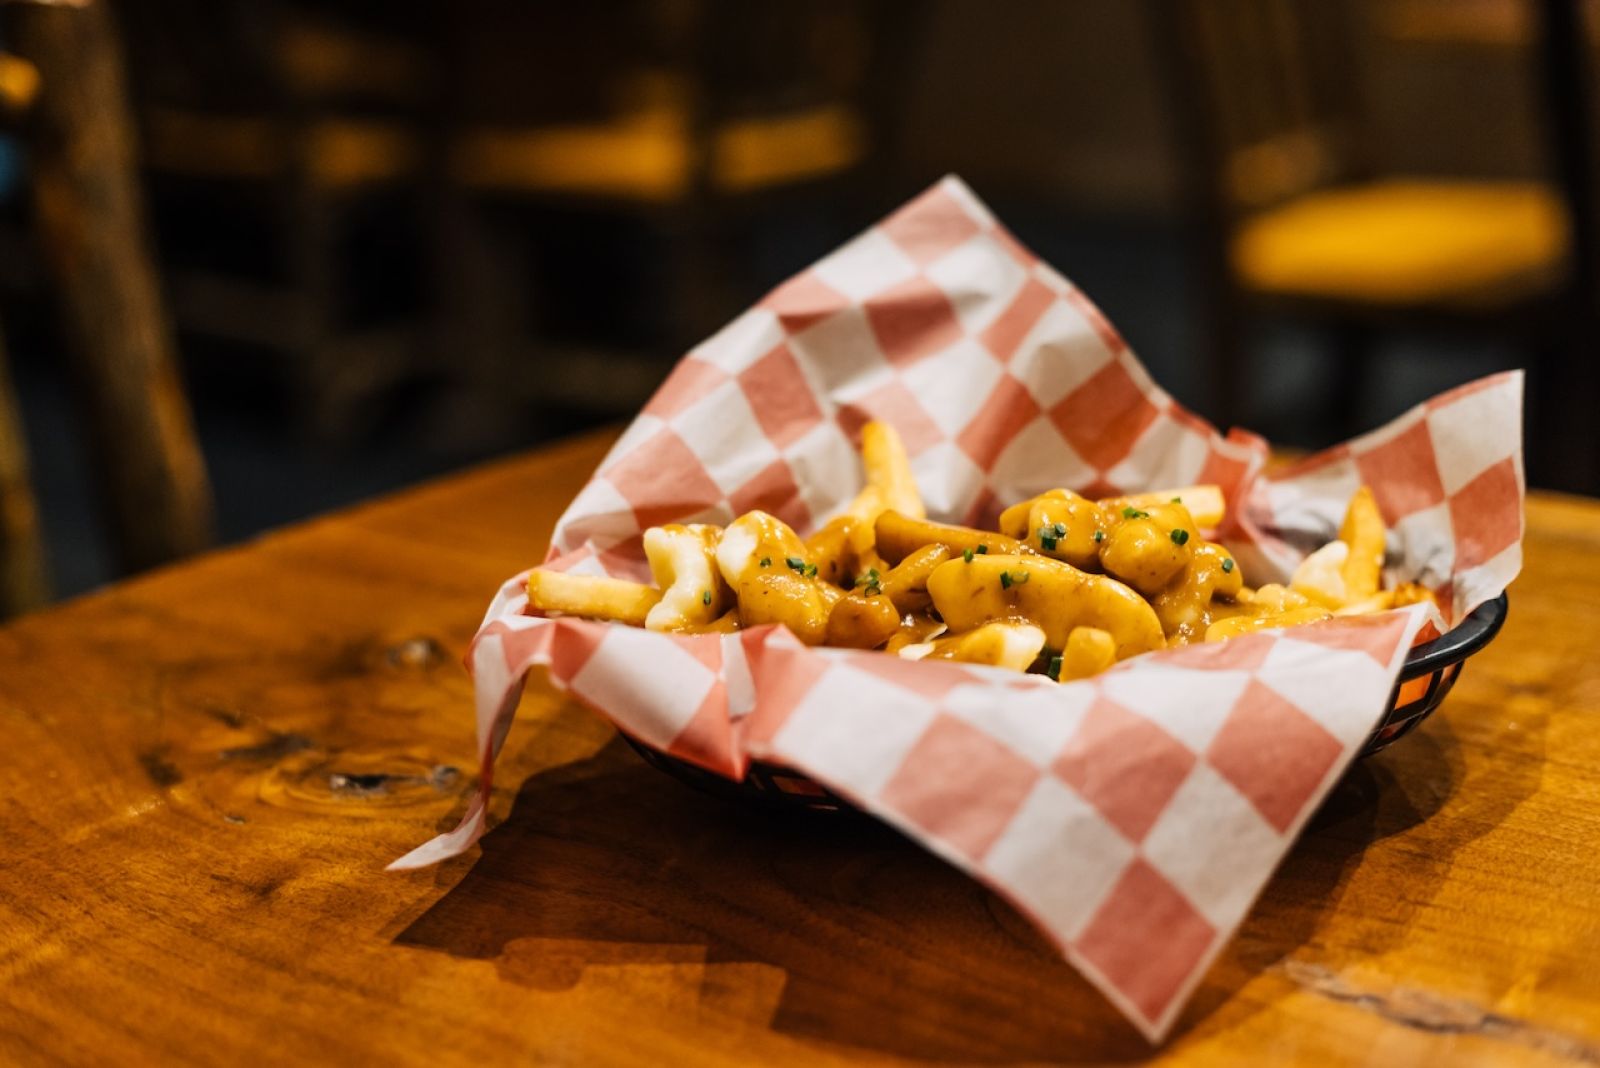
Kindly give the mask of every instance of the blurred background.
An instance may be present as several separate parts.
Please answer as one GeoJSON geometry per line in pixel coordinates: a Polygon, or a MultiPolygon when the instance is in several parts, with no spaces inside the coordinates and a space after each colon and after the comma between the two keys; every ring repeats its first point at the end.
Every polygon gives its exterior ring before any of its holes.
{"type": "Polygon", "coordinates": [[[1530,369],[1529,481],[1574,492],[1600,492],[1590,60],[1599,12],[1576,0],[824,0],[779,4],[677,0],[631,2],[166,0],[49,4],[0,1],[0,615],[91,588],[116,577],[474,462],[630,416],[684,350],[782,280],[950,171],[963,176],[1018,236],[1090,294],[1170,392],[1221,425],[1247,425],[1286,445],[1313,449],[1380,423],[1434,392],[1504,367],[1530,369]]]}

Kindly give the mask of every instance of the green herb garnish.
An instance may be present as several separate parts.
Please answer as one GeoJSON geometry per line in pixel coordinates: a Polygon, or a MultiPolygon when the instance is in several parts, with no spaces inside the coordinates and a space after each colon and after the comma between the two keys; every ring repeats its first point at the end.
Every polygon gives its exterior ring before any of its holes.
{"type": "Polygon", "coordinates": [[[770,557],[763,557],[758,564],[762,568],[770,567],[771,561],[770,557]]]}
{"type": "Polygon", "coordinates": [[[803,559],[791,556],[785,559],[786,566],[797,572],[803,573],[807,565],[803,559]]]}
{"type": "Polygon", "coordinates": [[[1093,539],[1097,544],[1103,541],[1105,537],[1104,531],[1100,530],[1096,530],[1093,534],[1093,539]]]}
{"type": "Polygon", "coordinates": [[[1130,505],[1124,507],[1121,511],[1123,518],[1128,519],[1148,518],[1149,513],[1138,509],[1130,505]]]}
{"type": "Polygon", "coordinates": [[[981,544],[976,547],[975,552],[980,555],[987,554],[989,550],[987,544],[981,544]]]}
{"type": "Polygon", "coordinates": [[[1233,558],[1225,558],[1221,566],[1224,573],[1231,573],[1235,567],[1233,558]]]}
{"type": "Polygon", "coordinates": [[[973,549],[969,547],[963,550],[963,554],[962,555],[965,562],[970,563],[973,561],[974,555],[973,549]]]}
{"type": "Polygon", "coordinates": [[[1189,535],[1187,531],[1181,528],[1176,528],[1170,531],[1170,538],[1175,545],[1184,546],[1189,539],[1189,535]]]}
{"type": "Polygon", "coordinates": [[[817,574],[817,566],[814,564],[810,564],[805,566],[801,573],[805,578],[815,578],[817,574]]]}
{"type": "Polygon", "coordinates": [[[1060,654],[1050,657],[1047,673],[1053,680],[1059,681],[1062,670],[1063,662],[1063,658],[1060,654]]]}
{"type": "Polygon", "coordinates": [[[702,603],[707,606],[711,605],[712,601],[712,595],[711,591],[707,590],[702,593],[702,603]]]}
{"type": "Polygon", "coordinates": [[[1002,571],[1000,575],[1000,582],[1003,589],[1008,589],[1014,584],[1009,571],[1002,571]]]}

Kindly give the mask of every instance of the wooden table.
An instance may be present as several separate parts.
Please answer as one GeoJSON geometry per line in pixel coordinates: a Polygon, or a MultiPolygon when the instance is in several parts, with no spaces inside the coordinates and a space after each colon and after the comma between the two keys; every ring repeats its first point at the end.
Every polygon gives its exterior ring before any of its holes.
{"type": "Polygon", "coordinates": [[[383,864],[456,819],[471,785],[473,734],[469,683],[456,660],[499,580],[540,557],[546,533],[607,444],[597,436],[501,463],[130,582],[0,629],[0,1063],[40,1063],[529,1063],[1131,1062],[1149,1058],[1212,1063],[1600,1063],[1600,503],[1540,496],[1529,502],[1528,562],[1503,636],[1472,663],[1443,710],[1412,737],[1351,771],[1287,861],[1161,1051],[1153,1051],[1007,907],[935,858],[868,820],[774,819],[702,797],[644,765],[594,716],[532,685],[497,777],[494,829],[477,854],[422,873],[384,874],[383,864]]]}

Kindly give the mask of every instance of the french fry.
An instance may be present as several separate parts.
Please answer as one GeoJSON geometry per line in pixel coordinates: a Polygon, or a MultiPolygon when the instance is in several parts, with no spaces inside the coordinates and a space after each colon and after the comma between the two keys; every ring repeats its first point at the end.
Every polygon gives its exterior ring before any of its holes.
{"type": "Polygon", "coordinates": [[[655,582],[663,591],[659,602],[648,611],[645,623],[647,629],[659,631],[678,631],[704,628],[717,619],[732,604],[732,593],[718,570],[714,554],[721,532],[719,528],[704,524],[670,525],[648,528],[643,536],[643,545],[655,582]]]}
{"type": "Polygon", "coordinates": [[[1090,574],[1049,558],[1033,555],[975,555],[970,562],[958,557],[938,566],[928,580],[928,590],[936,611],[953,632],[959,633],[992,621],[1025,619],[1040,626],[1052,647],[1064,648],[1074,627],[1093,626],[1110,632],[1115,640],[1118,660],[1166,646],[1161,624],[1149,603],[1131,588],[1107,576],[1090,574]]]}
{"type": "Polygon", "coordinates": [[[1211,624],[1205,635],[1205,641],[1213,642],[1263,630],[1290,627],[1317,622],[1330,618],[1331,614],[1325,607],[1312,605],[1289,609],[1279,613],[1254,616],[1239,615],[1219,620],[1211,624]]]}
{"type": "Polygon", "coordinates": [[[900,627],[900,613],[889,598],[880,594],[872,595],[862,592],[852,592],[844,596],[834,604],[829,614],[826,627],[826,644],[843,647],[870,649],[885,644],[900,627]]]}
{"type": "Polygon", "coordinates": [[[1335,609],[1341,609],[1351,602],[1347,591],[1344,569],[1349,557],[1349,547],[1345,542],[1336,540],[1324,545],[1304,558],[1296,567],[1291,577],[1290,588],[1313,601],[1335,609]]]}
{"type": "Polygon", "coordinates": [[[1045,644],[1044,631],[1030,623],[1014,621],[995,621],[962,633],[934,639],[916,659],[945,660],[1004,667],[1024,672],[1038,657],[1045,644]]]}
{"type": "Polygon", "coordinates": [[[1077,626],[1070,632],[1066,646],[1062,653],[1060,669],[1056,677],[1058,681],[1068,681],[1091,677],[1109,668],[1116,661],[1116,642],[1112,635],[1103,629],[1086,626],[1077,626]]]}
{"type": "Polygon", "coordinates": [[[941,544],[955,556],[969,550],[978,553],[1000,553],[1013,554],[1031,552],[1021,543],[998,533],[911,517],[892,509],[882,512],[875,524],[877,551],[887,561],[897,564],[916,550],[930,544],[941,544]]]}
{"type": "Polygon", "coordinates": [[[1385,553],[1385,526],[1374,496],[1369,488],[1363,484],[1352,497],[1339,532],[1339,539],[1350,547],[1342,568],[1346,603],[1364,600],[1378,594],[1385,553]]]}
{"type": "Polygon", "coordinates": [[[643,628],[649,612],[661,601],[662,591],[637,583],[603,576],[584,575],[534,569],[528,577],[529,604],[536,609],[595,619],[610,620],[643,628]]]}
{"type": "Polygon", "coordinates": [[[1201,528],[1214,529],[1222,523],[1226,513],[1225,497],[1220,486],[1213,484],[1199,484],[1165,490],[1153,491],[1098,501],[1103,507],[1118,509],[1129,507],[1146,510],[1155,505],[1170,503],[1175,499],[1187,508],[1196,526],[1201,528]]]}
{"type": "Polygon", "coordinates": [[[907,556],[897,565],[882,573],[878,585],[900,612],[920,611],[928,607],[927,581],[933,570],[950,558],[950,550],[941,544],[933,543],[916,550],[907,556]]]}
{"type": "Polygon", "coordinates": [[[871,421],[864,426],[862,432],[862,458],[868,484],[879,489],[885,506],[913,518],[924,519],[926,512],[912,473],[909,459],[902,441],[892,427],[879,421],[871,421]]]}

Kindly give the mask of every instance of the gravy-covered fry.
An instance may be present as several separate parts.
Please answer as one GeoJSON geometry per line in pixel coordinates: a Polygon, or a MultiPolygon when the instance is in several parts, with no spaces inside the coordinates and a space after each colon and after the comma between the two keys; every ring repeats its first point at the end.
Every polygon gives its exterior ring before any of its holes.
{"type": "Polygon", "coordinates": [[[1030,551],[1020,542],[997,533],[910,517],[893,510],[887,510],[879,516],[876,525],[877,550],[885,560],[895,565],[921,547],[938,543],[957,556],[969,552],[980,555],[988,553],[1025,553],[1030,551]]]}
{"type": "Polygon", "coordinates": [[[880,591],[875,593],[857,592],[846,594],[835,603],[830,611],[826,626],[826,644],[845,647],[871,649],[884,645],[900,629],[901,615],[891,600],[880,591]]]}
{"type": "MultiPolygon", "coordinates": [[[[901,612],[919,611],[928,608],[927,581],[934,569],[950,558],[950,550],[942,544],[932,543],[914,551],[892,568],[877,574],[877,584],[901,612]]],[[[870,581],[876,569],[867,571],[865,575],[870,581]]]]}
{"type": "Polygon", "coordinates": [[[1008,508],[1001,514],[998,525],[1001,532],[1026,544],[1030,549],[1081,568],[1096,567],[1107,525],[1104,513],[1099,505],[1067,490],[1057,489],[1008,508]]]}
{"type": "Polygon", "coordinates": [[[561,613],[593,619],[610,620],[640,627],[645,625],[648,614],[662,599],[661,591],[638,583],[606,577],[550,571],[535,568],[528,576],[529,606],[540,611],[561,613]]]}
{"type": "Polygon", "coordinates": [[[1064,648],[1074,626],[1090,626],[1105,630],[1114,636],[1118,660],[1166,645],[1159,621],[1150,605],[1131,588],[1106,576],[1086,573],[1061,562],[1035,555],[989,555],[952,559],[935,569],[927,585],[935,609],[955,633],[997,620],[1024,620],[1040,625],[1050,646],[1064,648]]]}
{"type": "Polygon", "coordinates": [[[1116,641],[1110,633],[1097,627],[1077,626],[1070,632],[1067,642],[1053,676],[1059,681],[1070,681],[1094,676],[1111,666],[1116,660],[1116,641]]]}
{"type": "Polygon", "coordinates": [[[1219,527],[1226,514],[1225,498],[1220,486],[1212,484],[1199,484],[1167,490],[1152,491],[1103,500],[1098,503],[1110,509],[1119,510],[1127,506],[1146,511],[1153,505],[1180,503],[1186,508],[1197,526],[1209,529],[1219,527]]]}

